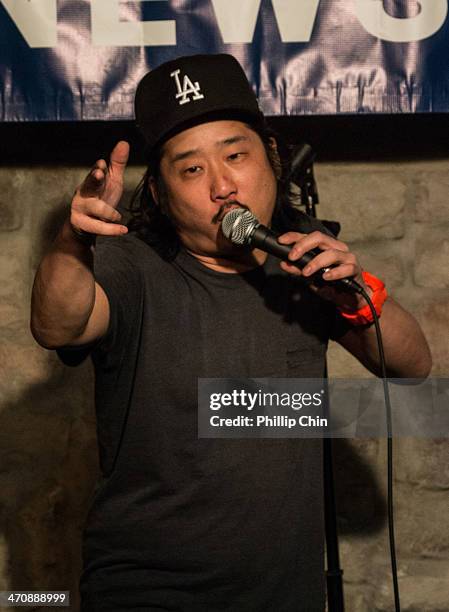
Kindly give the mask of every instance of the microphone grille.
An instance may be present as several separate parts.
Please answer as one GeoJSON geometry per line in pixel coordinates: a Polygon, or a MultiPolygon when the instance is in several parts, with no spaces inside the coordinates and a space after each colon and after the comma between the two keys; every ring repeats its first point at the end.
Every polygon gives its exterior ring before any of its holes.
{"type": "Polygon", "coordinates": [[[238,208],[230,211],[224,216],[221,227],[223,234],[235,244],[242,245],[249,244],[252,231],[259,223],[257,219],[249,210],[238,208]]]}

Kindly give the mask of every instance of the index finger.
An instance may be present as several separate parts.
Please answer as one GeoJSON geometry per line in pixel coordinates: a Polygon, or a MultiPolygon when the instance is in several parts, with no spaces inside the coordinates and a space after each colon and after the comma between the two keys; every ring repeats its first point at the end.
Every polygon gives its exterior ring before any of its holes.
{"type": "Polygon", "coordinates": [[[344,251],[348,251],[349,249],[345,243],[326,233],[316,230],[310,233],[304,234],[296,232],[288,232],[279,237],[278,241],[283,244],[291,244],[296,243],[293,248],[297,252],[305,251],[319,247],[320,249],[335,248],[344,251]]]}
{"type": "Polygon", "coordinates": [[[128,161],[130,148],[128,142],[124,141],[119,141],[115,146],[110,155],[109,166],[109,172],[113,175],[115,175],[114,178],[122,178],[128,161]]]}
{"type": "Polygon", "coordinates": [[[307,234],[302,233],[293,231],[289,231],[280,235],[277,239],[279,243],[284,244],[290,244],[299,240],[302,238],[304,238],[307,234]]]}

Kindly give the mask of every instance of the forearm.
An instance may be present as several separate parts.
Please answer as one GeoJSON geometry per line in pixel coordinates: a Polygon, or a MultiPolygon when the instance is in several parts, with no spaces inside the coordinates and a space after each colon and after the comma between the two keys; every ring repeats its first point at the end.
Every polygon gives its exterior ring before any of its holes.
{"type": "MultiPolygon", "coordinates": [[[[383,307],[382,313],[379,320],[381,329],[388,377],[409,378],[424,378],[429,374],[432,363],[430,351],[426,340],[415,318],[392,299],[388,298],[383,307]]],[[[341,344],[352,353],[371,371],[377,375],[381,375],[381,369],[375,327],[373,324],[368,327],[355,327],[341,339],[341,344]]]]}
{"type": "Polygon", "coordinates": [[[31,319],[31,330],[38,343],[49,349],[69,343],[81,335],[87,324],[95,303],[95,282],[93,274],[93,254],[91,248],[77,239],[67,221],[62,228],[48,253],[44,257],[38,269],[35,279],[32,294],[31,319]]]}

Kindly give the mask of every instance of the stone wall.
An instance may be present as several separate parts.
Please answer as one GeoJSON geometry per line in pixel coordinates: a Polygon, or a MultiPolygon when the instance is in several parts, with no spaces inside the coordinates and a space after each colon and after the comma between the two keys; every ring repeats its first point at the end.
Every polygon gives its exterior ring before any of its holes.
{"type": "MultiPolygon", "coordinates": [[[[30,292],[35,269],[64,214],[74,188],[84,174],[84,169],[61,167],[18,167],[0,169],[0,589],[62,589],[72,591],[72,609],[77,610],[77,581],[80,569],[80,534],[97,473],[91,366],[88,362],[75,370],[62,366],[55,354],[36,346],[28,329],[30,292]]],[[[315,166],[321,199],[318,211],[320,217],[339,220],[342,224],[341,238],[349,242],[365,267],[385,280],[389,289],[421,322],[432,348],[435,376],[449,376],[449,275],[446,271],[449,251],[449,187],[448,160],[417,163],[325,164],[315,166]]],[[[395,440],[395,502],[399,576],[403,612],[449,612],[449,440],[406,439],[395,440]]],[[[347,611],[354,612],[393,611],[386,520],[386,443],[376,440],[339,440],[334,444],[335,464],[347,611]]],[[[333,377],[364,377],[367,371],[335,344],[330,349],[330,372],[333,377]]],[[[126,177],[130,188],[135,185],[141,169],[130,168],[126,177]]]]}
{"type": "MultiPolygon", "coordinates": [[[[383,279],[392,295],[417,317],[425,332],[433,354],[433,377],[449,377],[449,276],[443,262],[448,260],[449,238],[449,184],[448,161],[443,160],[434,162],[382,164],[327,164],[316,167],[321,196],[320,217],[340,220],[342,227],[341,237],[359,254],[363,266],[383,279]]],[[[448,612],[449,605],[449,439],[434,440],[400,438],[394,440],[395,508],[396,545],[402,610],[410,612],[448,612]]],[[[341,550],[347,607],[350,612],[394,611],[386,518],[386,440],[339,440],[335,443],[336,483],[342,540],[341,550]]],[[[338,345],[332,344],[329,354],[329,372],[332,377],[361,377],[366,375],[364,368],[338,345]]]]}

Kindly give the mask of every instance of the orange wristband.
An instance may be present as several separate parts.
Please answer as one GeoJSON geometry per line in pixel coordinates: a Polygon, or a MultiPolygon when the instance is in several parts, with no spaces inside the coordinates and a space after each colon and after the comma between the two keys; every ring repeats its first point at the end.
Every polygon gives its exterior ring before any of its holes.
{"type": "MultiPolygon", "coordinates": [[[[362,275],[365,283],[373,292],[370,298],[373,304],[378,317],[381,315],[383,305],[387,297],[387,292],[384,283],[379,279],[373,275],[365,271],[362,271],[362,275]]],[[[373,322],[373,316],[370,308],[368,304],[356,311],[352,312],[346,311],[339,309],[340,314],[353,325],[366,325],[373,322]]]]}

